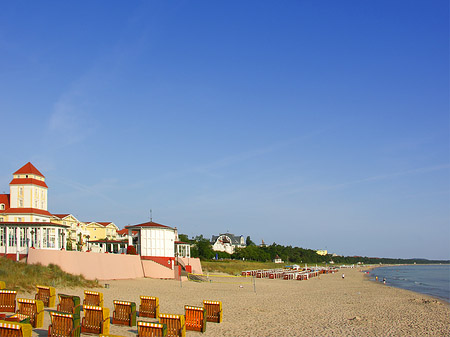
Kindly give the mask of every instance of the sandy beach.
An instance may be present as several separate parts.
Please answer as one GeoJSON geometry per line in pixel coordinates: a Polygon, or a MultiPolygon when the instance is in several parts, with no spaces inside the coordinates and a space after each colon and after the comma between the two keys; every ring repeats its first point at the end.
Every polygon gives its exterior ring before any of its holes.
{"type": "MultiPolygon", "coordinates": [[[[109,284],[109,288],[93,289],[104,293],[105,306],[113,310],[113,300],[121,300],[134,301],[139,307],[139,295],[159,296],[161,313],[184,314],[184,305],[202,306],[203,299],[223,301],[224,323],[208,323],[205,334],[189,331],[186,336],[376,336],[450,336],[450,308],[449,304],[424,295],[391,287],[370,281],[359,269],[345,269],[345,280],[341,273],[324,275],[305,281],[256,279],[256,294],[252,284],[183,282],[181,288],[180,281],[147,279],[123,280],[100,282],[109,284]]],[[[136,336],[137,328],[111,325],[110,335],[136,336]]],[[[47,336],[47,328],[50,323],[49,313],[45,313],[44,328],[34,330],[34,336],[47,336]]],[[[76,295],[83,299],[83,289],[56,289],[57,293],[76,295]]],[[[34,294],[19,293],[17,297],[34,298],[34,294]]],[[[151,319],[138,317],[138,320],[155,321],[151,319]]]]}

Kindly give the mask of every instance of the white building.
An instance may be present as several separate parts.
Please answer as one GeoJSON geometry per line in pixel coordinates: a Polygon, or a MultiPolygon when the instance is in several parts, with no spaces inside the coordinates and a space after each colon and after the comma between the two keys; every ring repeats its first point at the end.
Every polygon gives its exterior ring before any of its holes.
{"type": "Polygon", "coordinates": [[[238,236],[229,233],[225,233],[218,236],[212,236],[211,242],[213,251],[218,251],[225,252],[229,254],[233,254],[236,248],[245,248],[246,246],[245,240],[243,236],[238,236]]]}
{"type": "Polygon", "coordinates": [[[48,212],[47,207],[48,203],[47,186],[43,174],[36,169],[31,163],[28,163],[21,168],[13,173],[13,179],[10,183],[10,194],[0,194],[0,253],[9,256],[24,256],[28,254],[28,249],[32,248],[49,249],[61,249],[65,247],[68,225],[55,222],[52,214],[48,212]]]}
{"type": "Polygon", "coordinates": [[[173,258],[177,256],[182,257],[190,257],[190,244],[179,242],[178,237],[177,229],[151,221],[149,222],[125,227],[128,231],[128,245],[132,245],[136,248],[136,252],[143,258],[149,257],[154,258],[173,258]],[[137,232],[137,235],[133,235],[133,232],[137,232]]]}

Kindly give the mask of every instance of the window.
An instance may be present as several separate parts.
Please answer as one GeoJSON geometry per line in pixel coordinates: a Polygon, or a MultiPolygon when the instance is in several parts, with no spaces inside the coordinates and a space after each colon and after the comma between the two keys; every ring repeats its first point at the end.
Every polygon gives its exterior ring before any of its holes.
{"type": "Polygon", "coordinates": [[[5,242],[5,230],[4,228],[0,228],[0,246],[4,246],[5,242]]]}
{"type": "Polygon", "coordinates": [[[2,217],[0,217],[0,222],[3,222],[4,220],[4,218],[2,217]]]}
{"type": "Polygon", "coordinates": [[[0,204],[0,210],[5,210],[5,204],[0,204]]]}
{"type": "Polygon", "coordinates": [[[26,237],[26,229],[24,228],[19,228],[20,238],[20,247],[26,247],[27,238],[26,237]]]}
{"type": "Polygon", "coordinates": [[[8,234],[9,242],[9,246],[13,247],[16,246],[17,242],[17,238],[15,234],[15,228],[8,228],[8,234]]]}

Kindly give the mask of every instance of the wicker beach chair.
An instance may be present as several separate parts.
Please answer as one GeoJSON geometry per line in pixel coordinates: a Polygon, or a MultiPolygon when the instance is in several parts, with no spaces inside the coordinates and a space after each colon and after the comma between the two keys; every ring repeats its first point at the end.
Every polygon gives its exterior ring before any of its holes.
{"type": "Polygon", "coordinates": [[[206,328],[206,311],[204,307],[185,306],[185,318],[186,330],[191,330],[196,331],[205,332],[206,328]]]}
{"type": "Polygon", "coordinates": [[[159,323],[164,324],[167,326],[167,336],[170,337],[185,337],[186,335],[186,330],[185,319],[184,315],[161,314],[159,316],[159,323]]]}
{"type": "Polygon", "coordinates": [[[53,287],[37,285],[36,287],[37,291],[36,296],[35,294],[35,299],[43,301],[45,307],[54,307],[55,305],[56,295],[55,288],[53,287]]]}
{"type": "Polygon", "coordinates": [[[208,322],[210,322],[221,323],[223,319],[222,302],[220,301],[214,301],[204,300],[203,302],[205,310],[206,310],[206,318],[208,322]]]}
{"type": "Polygon", "coordinates": [[[4,322],[0,322],[0,336],[5,337],[31,337],[32,335],[32,328],[31,324],[15,323],[4,322]]]}
{"type": "Polygon", "coordinates": [[[73,314],[76,317],[80,318],[81,305],[80,302],[80,297],[71,295],[59,294],[58,295],[59,303],[57,306],[57,311],[67,313],[73,314]]]}
{"type": "Polygon", "coordinates": [[[11,290],[7,290],[3,289],[1,290],[0,291],[0,312],[15,312],[16,310],[16,299],[17,291],[11,290]]]}
{"type": "Polygon", "coordinates": [[[136,325],[136,302],[121,301],[115,300],[113,302],[114,306],[114,310],[112,320],[112,324],[118,324],[132,326],[136,325]]]}
{"type": "Polygon", "coordinates": [[[74,314],[54,311],[50,311],[51,323],[48,328],[48,337],[79,337],[81,328],[80,326],[80,322],[79,315],[77,318],[74,314]]]}
{"type": "Polygon", "coordinates": [[[139,321],[137,323],[138,332],[137,337],[163,337],[167,336],[167,325],[159,323],[155,323],[139,321]]]}
{"type": "Polygon", "coordinates": [[[101,334],[108,335],[109,333],[110,324],[109,309],[98,306],[83,305],[84,317],[82,318],[81,331],[83,333],[88,333],[101,334]]]}
{"type": "Polygon", "coordinates": [[[35,328],[39,328],[43,327],[44,315],[44,304],[42,300],[28,299],[24,299],[20,298],[17,300],[18,306],[17,314],[27,315],[30,319],[30,324],[35,328]]]}
{"type": "Polygon", "coordinates": [[[140,296],[139,317],[159,318],[159,298],[155,297],[147,296],[140,296]]]}
{"type": "Polygon", "coordinates": [[[83,305],[98,306],[103,307],[104,302],[103,299],[103,293],[98,292],[94,291],[86,291],[88,290],[84,291],[84,298],[83,305]]]}

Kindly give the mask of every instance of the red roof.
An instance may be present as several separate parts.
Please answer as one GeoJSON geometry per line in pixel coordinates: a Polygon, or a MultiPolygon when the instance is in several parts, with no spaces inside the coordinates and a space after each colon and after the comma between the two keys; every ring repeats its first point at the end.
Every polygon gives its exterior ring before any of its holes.
{"type": "Polygon", "coordinates": [[[38,209],[34,208],[9,208],[8,210],[3,213],[12,214],[38,214],[43,215],[52,216],[52,214],[45,210],[38,209]]]}
{"type": "MultiPolygon", "coordinates": [[[[0,194],[0,204],[4,204],[5,206],[5,210],[7,210],[10,206],[10,201],[9,203],[10,197],[10,195],[8,194],[0,194]]],[[[4,212],[4,210],[0,210],[0,212],[4,212]]]]}
{"type": "Polygon", "coordinates": [[[37,175],[44,178],[46,177],[29,162],[26,164],[14,173],[15,174],[32,174],[37,175]]]}
{"type": "Polygon", "coordinates": [[[62,219],[72,214],[53,214],[53,216],[57,217],[61,219],[62,219]]]}
{"type": "MultiPolygon", "coordinates": [[[[129,229],[125,228],[123,229],[122,229],[118,231],[117,230],[117,234],[122,235],[128,235],[128,230],[129,229]]],[[[137,233],[137,231],[132,231],[132,235],[138,234],[137,233]]]]}
{"type": "Polygon", "coordinates": [[[29,185],[29,184],[41,186],[47,188],[49,188],[48,187],[44,181],[42,181],[32,178],[14,178],[10,183],[10,185],[29,185]]]}
{"type": "Polygon", "coordinates": [[[89,221],[85,222],[87,221],[83,222],[87,224],[94,223],[96,223],[100,225],[105,227],[109,225],[110,224],[112,224],[112,222],[105,222],[89,221]]]}
{"type": "Polygon", "coordinates": [[[172,229],[171,227],[159,224],[152,221],[149,222],[136,225],[125,226],[126,229],[130,228],[143,227],[154,227],[165,228],[172,229]]]}

